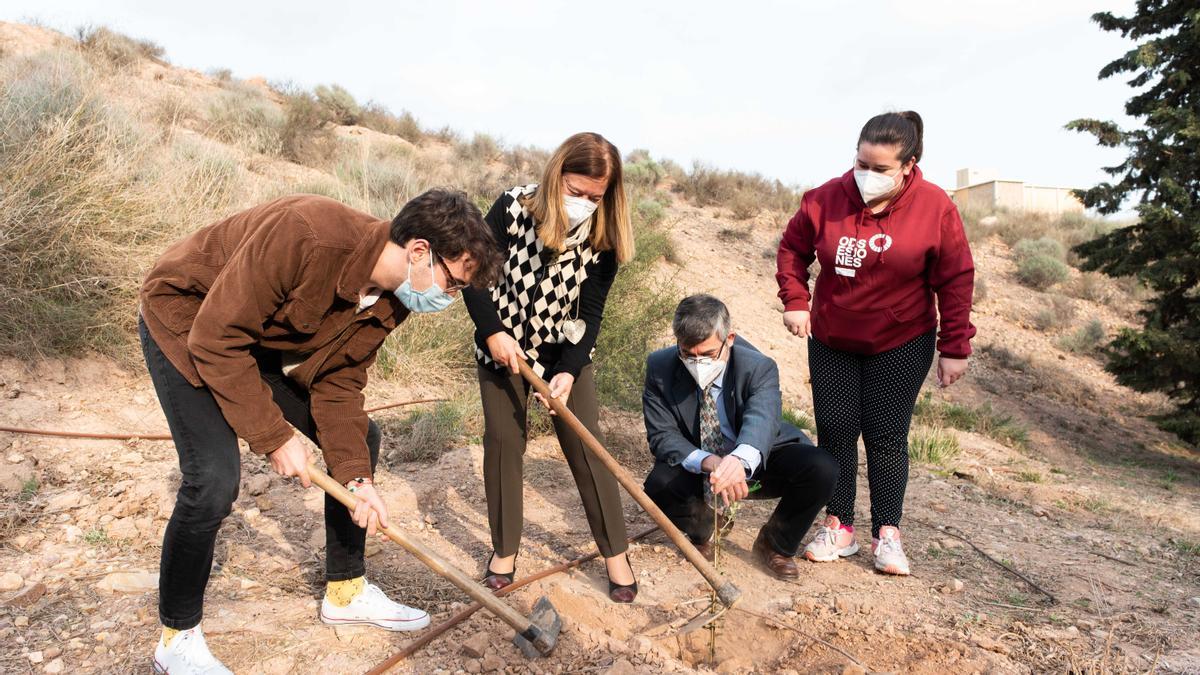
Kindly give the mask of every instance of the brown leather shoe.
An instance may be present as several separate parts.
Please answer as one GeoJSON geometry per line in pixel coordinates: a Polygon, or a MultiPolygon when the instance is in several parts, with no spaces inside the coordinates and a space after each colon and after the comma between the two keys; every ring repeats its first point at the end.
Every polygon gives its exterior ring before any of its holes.
{"type": "Polygon", "coordinates": [[[779,579],[798,579],[799,573],[793,557],[778,553],[768,541],[765,535],[765,530],[760,530],[753,546],[753,551],[758,554],[768,569],[779,579]]]}

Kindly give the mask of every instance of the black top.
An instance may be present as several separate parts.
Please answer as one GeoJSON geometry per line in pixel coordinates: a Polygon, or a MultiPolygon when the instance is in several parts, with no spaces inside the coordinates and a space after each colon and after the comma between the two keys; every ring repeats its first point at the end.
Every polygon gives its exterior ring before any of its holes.
{"type": "Polygon", "coordinates": [[[615,251],[592,251],[589,241],[561,253],[546,248],[536,234],[536,223],[518,200],[519,196],[532,193],[537,185],[519,187],[504,193],[497,199],[485,217],[505,255],[503,274],[497,285],[486,290],[467,288],[462,291],[465,304],[475,325],[476,359],[482,365],[503,372],[504,367],[492,362],[485,338],[502,331],[512,335],[531,358],[530,365],[539,375],[547,378],[563,371],[575,376],[588,364],[599,332],[607,297],[618,268],[615,251]],[[579,342],[571,343],[562,333],[562,323],[577,318],[584,322],[585,330],[579,342]]]}

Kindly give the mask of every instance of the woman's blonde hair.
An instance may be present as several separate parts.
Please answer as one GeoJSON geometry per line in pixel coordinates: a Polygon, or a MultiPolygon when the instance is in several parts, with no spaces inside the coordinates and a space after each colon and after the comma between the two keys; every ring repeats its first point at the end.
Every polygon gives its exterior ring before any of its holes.
{"type": "Polygon", "coordinates": [[[629,262],[635,254],[631,221],[623,186],[621,154],[613,144],[597,133],[583,132],[571,136],[562,143],[549,159],[544,169],[541,181],[536,191],[521,198],[522,205],[530,212],[537,223],[537,234],[547,248],[561,252],[570,225],[564,209],[562,182],[563,175],[569,173],[578,174],[595,179],[608,179],[608,186],[593,216],[593,222],[589,239],[593,248],[599,251],[614,250],[619,263],[629,262]]]}

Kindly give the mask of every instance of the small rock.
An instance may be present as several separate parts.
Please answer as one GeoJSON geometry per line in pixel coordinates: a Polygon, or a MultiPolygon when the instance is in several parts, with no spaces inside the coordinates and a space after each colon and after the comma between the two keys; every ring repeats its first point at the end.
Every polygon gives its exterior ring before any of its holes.
{"type": "Polygon", "coordinates": [[[22,588],[24,584],[24,580],[20,575],[13,572],[5,572],[0,577],[0,591],[13,591],[22,588]]]}
{"type": "Polygon", "coordinates": [[[958,579],[953,579],[941,588],[941,592],[947,594],[952,594],[961,592],[963,590],[964,586],[963,582],[958,579]]]}
{"type": "Polygon", "coordinates": [[[293,670],[295,666],[294,659],[286,655],[278,655],[259,664],[255,667],[256,672],[260,672],[266,675],[285,675],[293,670]]]}
{"type": "Polygon", "coordinates": [[[261,511],[270,511],[273,507],[273,503],[267,495],[260,495],[255,498],[255,506],[261,511]]]}
{"type": "Polygon", "coordinates": [[[1036,517],[1048,517],[1048,513],[1047,509],[1043,506],[1039,505],[1034,505],[1032,508],[1032,514],[1036,517]]]}
{"type": "Polygon", "coordinates": [[[159,573],[139,572],[117,572],[108,575],[96,585],[99,589],[122,593],[143,593],[158,589],[159,573]]]}
{"type": "Polygon", "coordinates": [[[467,673],[480,673],[482,669],[481,663],[479,659],[468,659],[464,665],[464,669],[465,669],[467,673]]]}
{"type": "Polygon", "coordinates": [[[845,597],[840,595],[834,599],[834,609],[839,613],[845,614],[850,612],[854,609],[852,603],[845,597]]]}
{"type": "Polygon", "coordinates": [[[24,455],[17,453],[12,453],[7,456],[7,461],[11,463],[16,464],[22,463],[25,459],[24,455]]]}
{"type": "Polygon", "coordinates": [[[971,641],[974,645],[982,649],[1006,655],[1011,651],[1007,646],[993,639],[982,636],[976,636],[971,641]]]}
{"type": "Polygon", "coordinates": [[[46,587],[41,581],[27,586],[9,598],[4,602],[4,606],[11,607],[27,607],[32,605],[38,601],[46,592],[46,587]]]}
{"type": "Polygon", "coordinates": [[[29,620],[27,616],[19,616],[14,619],[14,626],[19,627],[27,627],[29,624],[29,620]]]}
{"type": "Polygon", "coordinates": [[[63,660],[60,658],[56,658],[44,667],[44,672],[53,674],[62,673],[65,667],[63,660]]]}
{"type": "Polygon", "coordinates": [[[963,549],[964,545],[960,540],[950,537],[946,537],[939,540],[942,547],[949,550],[963,549]]]}
{"type": "Polygon", "coordinates": [[[979,219],[978,224],[983,227],[992,227],[996,226],[999,222],[999,218],[994,215],[989,215],[979,219]]]}
{"type": "Polygon", "coordinates": [[[842,675],[866,675],[866,670],[862,667],[856,664],[847,664],[842,670],[842,675]]]}
{"type": "Polygon", "coordinates": [[[635,675],[639,672],[634,665],[626,658],[619,658],[608,669],[604,671],[605,675],[635,675]]]}
{"type": "Polygon", "coordinates": [[[27,653],[27,657],[31,663],[35,664],[39,664],[43,662],[44,656],[42,651],[32,651],[27,653]]]}
{"type": "Polygon", "coordinates": [[[483,632],[479,632],[464,641],[462,645],[462,652],[467,655],[474,658],[481,658],[485,655],[489,642],[488,636],[483,632]]]}
{"type": "Polygon", "coordinates": [[[383,548],[382,544],[376,538],[369,538],[364,545],[364,555],[367,557],[372,557],[382,552],[383,548]]]}
{"type": "Polygon", "coordinates": [[[650,639],[644,636],[639,635],[634,637],[631,641],[630,646],[636,653],[643,656],[649,653],[652,647],[652,643],[650,639]]]}
{"type": "Polygon", "coordinates": [[[495,654],[490,654],[482,660],[481,666],[484,672],[495,672],[502,671],[507,665],[505,661],[495,654]]]}
{"type": "Polygon", "coordinates": [[[941,513],[946,513],[949,511],[949,507],[945,504],[940,502],[936,502],[931,505],[931,509],[936,512],[941,513]]]}
{"type": "Polygon", "coordinates": [[[1194,608],[1200,608],[1200,596],[1195,597],[1188,598],[1187,604],[1194,608]]]}
{"type": "Polygon", "coordinates": [[[62,653],[62,649],[58,646],[54,646],[48,648],[44,650],[44,654],[45,658],[52,659],[56,658],[62,653]]]}
{"type": "Polygon", "coordinates": [[[67,510],[79,506],[83,501],[83,494],[78,491],[72,490],[56,494],[48,500],[47,507],[47,511],[58,511],[67,510]]]}
{"type": "Polygon", "coordinates": [[[269,475],[265,474],[256,474],[249,477],[246,481],[246,490],[249,495],[254,496],[262,495],[269,489],[271,480],[269,475]]]}
{"type": "Polygon", "coordinates": [[[134,539],[138,537],[138,532],[134,518],[130,517],[118,518],[108,523],[106,530],[107,535],[113,539],[134,539]]]}

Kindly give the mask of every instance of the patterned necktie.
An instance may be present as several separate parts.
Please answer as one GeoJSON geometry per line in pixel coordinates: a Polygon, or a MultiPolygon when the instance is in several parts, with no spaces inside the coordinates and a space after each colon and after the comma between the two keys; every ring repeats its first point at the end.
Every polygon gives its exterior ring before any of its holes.
{"type": "Polygon", "coordinates": [[[725,447],[725,440],[721,431],[719,418],[713,393],[714,387],[711,383],[701,392],[700,421],[700,430],[701,450],[720,456],[727,454],[725,447]]]}

